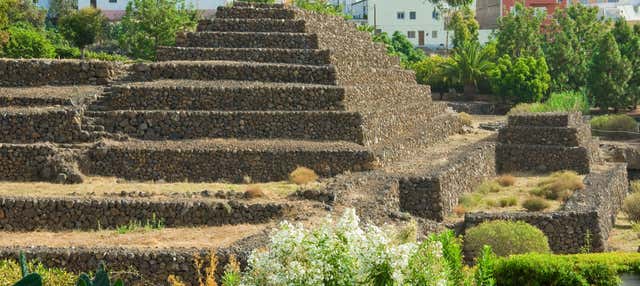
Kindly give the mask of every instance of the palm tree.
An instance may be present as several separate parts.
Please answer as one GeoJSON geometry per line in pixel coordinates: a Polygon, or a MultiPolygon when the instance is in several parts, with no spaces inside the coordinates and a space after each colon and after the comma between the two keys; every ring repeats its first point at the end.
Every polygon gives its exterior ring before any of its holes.
{"type": "Polygon", "coordinates": [[[478,42],[471,41],[462,44],[461,46],[455,49],[450,61],[446,61],[443,65],[444,72],[452,81],[463,84],[463,92],[465,97],[470,97],[476,93],[479,81],[486,78],[487,73],[493,68],[494,64],[492,61],[493,55],[490,49],[482,47],[478,42]]]}

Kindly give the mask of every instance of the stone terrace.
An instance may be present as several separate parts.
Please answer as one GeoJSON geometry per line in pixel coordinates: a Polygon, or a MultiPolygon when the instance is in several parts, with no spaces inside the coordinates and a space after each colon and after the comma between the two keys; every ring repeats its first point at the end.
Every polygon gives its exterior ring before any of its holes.
{"type": "MultiPolygon", "coordinates": [[[[158,47],[158,62],[127,65],[94,61],[21,60],[0,59],[0,180],[80,183],[89,176],[115,177],[121,180],[172,182],[261,182],[286,180],[290,172],[299,166],[310,167],[322,177],[342,176],[353,180],[352,174],[373,175],[365,172],[379,166],[411,166],[406,160],[420,154],[423,161],[429,159],[424,150],[459,132],[462,126],[456,115],[443,104],[431,101],[429,87],[417,85],[413,72],[402,69],[397,58],[388,56],[384,47],[371,41],[370,37],[342,19],[278,5],[237,3],[232,7],[220,7],[216,19],[201,21],[196,32],[182,32],[176,35],[177,47],[158,47]]],[[[13,257],[22,248],[49,265],[68,265],[72,270],[89,271],[102,258],[119,271],[133,265],[155,285],[164,285],[168,274],[179,274],[194,283],[193,252],[176,243],[159,244],[154,242],[189,235],[190,230],[182,227],[212,228],[216,235],[212,240],[228,240],[224,231],[236,233],[232,240],[243,247],[230,246],[242,261],[248,251],[264,242],[264,229],[272,227],[274,221],[285,219],[312,221],[325,212],[325,204],[283,197],[254,200],[246,198],[126,198],[60,194],[54,197],[0,196],[0,242],[0,257],[13,257]],[[164,220],[168,229],[143,240],[159,247],[147,252],[130,243],[119,249],[117,239],[95,250],[96,245],[76,244],[73,239],[44,247],[62,232],[74,239],[104,241],[103,227],[109,229],[134,221],[144,222],[157,215],[164,220]],[[16,242],[14,232],[39,230],[25,234],[29,239],[16,242]],[[74,256],[54,257],[74,246],[74,256]],[[257,226],[248,233],[243,225],[257,226]]],[[[385,178],[369,183],[372,188],[394,188],[385,178]]],[[[438,182],[450,182],[451,173],[429,174],[438,182]]],[[[229,244],[220,244],[221,265],[229,252],[229,244]]],[[[471,177],[468,159],[458,169],[471,177]]],[[[210,244],[194,241],[192,246],[202,250],[210,244]]],[[[420,174],[438,169],[428,163],[420,174]]],[[[471,153],[484,157],[484,149],[472,149],[471,153]]],[[[424,217],[438,217],[444,208],[424,217]]]]}

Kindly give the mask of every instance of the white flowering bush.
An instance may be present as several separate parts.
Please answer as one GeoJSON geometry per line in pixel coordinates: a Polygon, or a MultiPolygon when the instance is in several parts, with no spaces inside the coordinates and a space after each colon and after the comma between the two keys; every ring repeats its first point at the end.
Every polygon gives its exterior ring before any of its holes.
{"type": "Polygon", "coordinates": [[[271,243],[267,249],[255,250],[250,257],[248,268],[243,276],[241,285],[278,285],[316,285],[320,286],[367,285],[403,286],[408,285],[443,286],[447,285],[448,270],[446,262],[442,254],[442,244],[430,238],[420,243],[411,242],[405,243],[395,241],[393,232],[373,226],[362,227],[354,209],[348,209],[336,223],[328,217],[321,226],[312,230],[307,230],[301,225],[296,225],[286,222],[281,223],[279,228],[271,237],[271,243]]]}

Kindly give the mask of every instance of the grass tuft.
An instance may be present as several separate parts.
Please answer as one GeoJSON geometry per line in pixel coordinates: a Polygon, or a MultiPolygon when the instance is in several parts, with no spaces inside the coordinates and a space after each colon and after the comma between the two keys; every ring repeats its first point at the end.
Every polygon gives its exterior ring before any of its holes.
{"type": "Polygon", "coordinates": [[[550,203],[545,200],[541,198],[537,197],[533,197],[526,200],[522,203],[522,207],[531,212],[540,211],[544,210],[550,207],[550,203]]]}
{"type": "Polygon", "coordinates": [[[264,198],[266,195],[264,191],[257,185],[251,185],[245,190],[244,195],[244,197],[248,199],[264,198]]]}
{"type": "Polygon", "coordinates": [[[546,198],[552,200],[564,201],[572,195],[574,191],[580,190],[584,190],[585,186],[582,178],[574,171],[563,171],[559,172],[555,172],[538,184],[541,189],[540,194],[546,198]]]}
{"type": "Polygon", "coordinates": [[[493,193],[497,193],[501,191],[502,187],[498,182],[494,181],[485,181],[480,185],[476,188],[476,192],[483,194],[493,193]]]}
{"type": "Polygon", "coordinates": [[[290,173],[289,178],[290,182],[291,182],[298,185],[303,185],[317,181],[319,177],[315,172],[314,170],[304,167],[299,167],[294,170],[294,171],[290,173]]]}
{"type": "Polygon", "coordinates": [[[496,181],[500,186],[505,187],[507,187],[515,185],[516,181],[517,180],[515,176],[509,174],[505,174],[497,178],[496,181]]]}

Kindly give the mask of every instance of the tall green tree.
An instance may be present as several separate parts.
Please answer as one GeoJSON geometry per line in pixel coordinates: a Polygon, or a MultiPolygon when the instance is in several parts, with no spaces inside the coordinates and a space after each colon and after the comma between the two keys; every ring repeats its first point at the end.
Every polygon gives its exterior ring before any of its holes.
{"type": "Polygon", "coordinates": [[[497,51],[499,56],[508,55],[512,57],[527,56],[542,56],[542,40],[541,25],[546,15],[530,7],[526,7],[520,3],[516,3],[513,10],[502,18],[498,19],[498,29],[495,34],[497,41],[497,51]]]}
{"type": "Polygon", "coordinates": [[[635,108],[636,108],[640,99],[640,30],[632,28],[624,19],[618,19],[615,23],[614,27],[611,31],[618,45],[621,54],[623,58],[630,66],[632,75],[628,82],[627,93],[627,98],[633,106],[635,108]]]}
{"type": "Polygon", "coordinates": [[[133,57],[151,60],[155,59],[156,50],[158,46],[165,45],[175,45],[175,40],[176,32],[187,29],[194,29],[198,16],[194,9],[187,9],[184,0],[133,0],[128,3],[125,14],[121,22],[123,32],[120,37],[119,42],[122,49],[128,51],[133,57]]]}
{"type": "Polygon", "coordinates": [[[514,58],[504,54],[498,61],[497,67],[490,72],[490,76],[492,88],[495,94],[501,97],[506,101],[517,103],[524,103],[539,102],[548,93],[551,78],[548,72],[548,68],[544,57],[524,56],[514,58]]]}
{"type": "Polygon", "coordinates": [[[605,110],[612,107],[616,110],[629,104],[627,94],[628,82],[632,75],[630,64],[622,56],[612,33],[609,32],[604,35],[600,41],[596,52],[593,57],[590,76],[588,84],[591,101],[597,106],[605,110]]]}
{"type": "Polygon", "coordinates": [[[462,44],[462,46],[456,49],[454,54],[451,56],[451,60],[443,63],[443,69],[445,74],[452,80],[463,85],[463,92],[466,97],[469,97],[476,93],[478,89],[478,82],[481,80],[486,79],[487,74],[493,69],[492,56],[491,51],[482,47],[478,42],[467,42],[462,44]]]}
{"type": "Polygon", "coordinates": [[[563,10],[557,10],[554,14],[550,22],[546,27],[544,47],[544,51],[550,73],[554,75],[552,81],[552,91],[566,91],[577,90],[586,86],[589,75],[590,62],[597,47],[598,42],[604,32],[608,29],[605,24],[597,17],[598,9],[594,7],[588,7],[578,4],[563,10]]]}
{"type": "Polygon", "coordinates": [[[0,0],[0,26],[4,23],[5,27],[12,25],[19,22],[25,22],[37,28],[44,28],[46,10],[42,9],[35,5],[32,0],[0,0]]]}
{"type": "Polygon", "coordinates": [[[102,31],[103,31],[107,21],[106,17],[101,12],[101,11],[94,8],[84,8],[79,11],[69,14],[61,18],[59,22],[59,27],[61,32],[67,40],[82,50],[81,58],[84,59],[86,46],[90,45],[96,42],[102,31]]]}
{"type": "Polygon", "coordinates": [[[447,29],[453,32],[453,36],[452,43],[454,48],[462,47],[463,43],[474,41],[475,42],[479,41],[478,40],[478,34],[479,24],[475,18],[475,14],[473,10],[468,6],[462,6],[461,8],[456,10],[451,13],[450,19],[447,26],[447,29]]]}
{"type": "Polygon", "coordinates": [[[426,56],[424,52],[413,45],[403,33],[396,31],[393,35],[391,39],[391,45],[393,46],[393,50],[399,54],[402,62],[404,66],[409,66],[426,58],[426,56]]]}
{"type": "Polygon", "coordinates": [[[47,16],[54,24],[57,24],[59,19],[66,16],[71,14],[76,11],[77,11],[78,7],[77,0],[50,0],[48,9],[47,16]]]}

